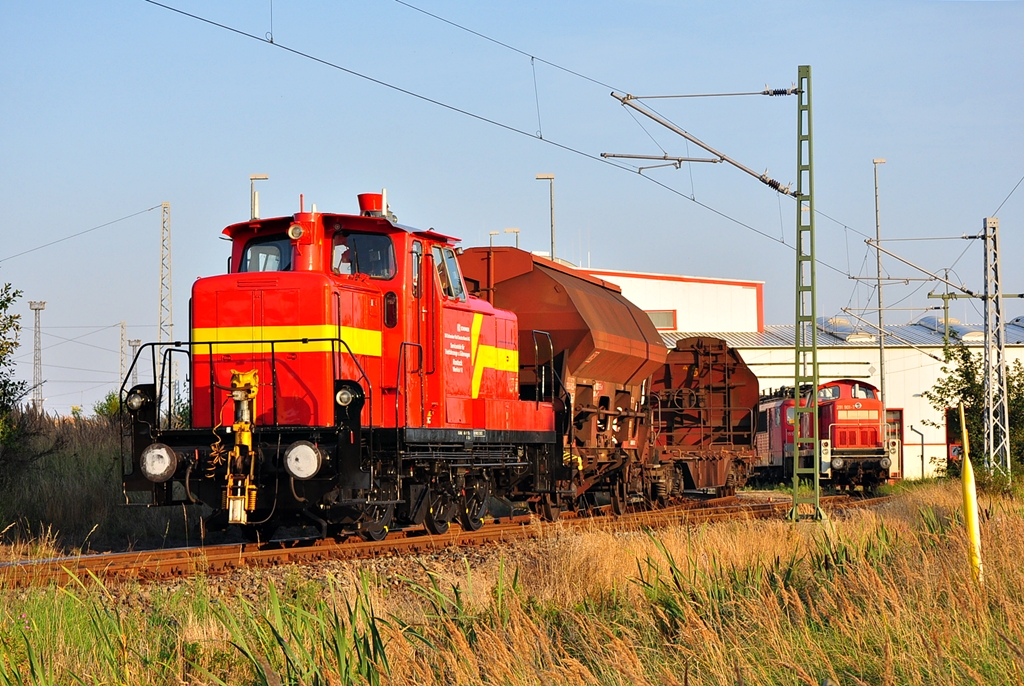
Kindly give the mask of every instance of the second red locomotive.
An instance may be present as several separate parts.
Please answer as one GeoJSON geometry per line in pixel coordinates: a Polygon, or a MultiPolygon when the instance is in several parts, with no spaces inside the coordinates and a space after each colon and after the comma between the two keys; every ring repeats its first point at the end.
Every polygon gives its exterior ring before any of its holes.
{"type": "MultiPolygon", "coordinates": [[[[886,482],[898,460],[900,447],[897,439],[885,439],[883,429],[885,412],[876,387],[863,381],[850,379],[840,379],[820,384],[818,388],[818,429],[821,442],[821,475],[835,486],[860,486],[871,489],[886,482]]],[[[757,444],[758,460],[756,470],[759,474],[772,480],[781,481],[792,477],[795,402],[792,388],[783,388],[762,398],[759,407],[757,444]]],[[[810,391],[809,387],[803,390],[802,403],[810,391]]],[[[813,457],[808,454],[800,457],[808,462],[813,457]]],[[[810,435],[809,428],[803,435],[810,435]]]]}

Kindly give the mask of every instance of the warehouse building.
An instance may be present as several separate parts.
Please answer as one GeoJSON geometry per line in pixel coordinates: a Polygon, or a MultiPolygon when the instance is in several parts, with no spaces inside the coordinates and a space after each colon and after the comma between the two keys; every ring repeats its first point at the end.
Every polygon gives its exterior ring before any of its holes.
{"type": "MultiPolygon", "coordinates": [[[[759,380],[762,391],[793,384],[794,324],[764,325],[762,282],[601,270],[585,270],[621,287],[624,295],[650,314],[669,348],[678,340],[694,336],[710,336],[724,339],[741,354],[759,380]]],[[[932,407],[922,393],[932,389],[942,375],[945,328],[943,318],[927,316],[911,324],[885,327],[886,402],[890,429],[902,442],[903,449],[898,471],[903,478],[915,479],[930,475],[945,464],[947,450],[944,414],[932,407]]],[[[878,338],[864,326],[855,326],[844,316],[818,319],[819,372],[822,382],[842,378],[861,378],[876,386],[880,384],[878,338]]],[[[959,340],[981,354],[983,343],[983,327],[964,324],[949,318],[950,340],[959,340]]],[[[1007,362],[1024,359],[1024,316],[1006,324],[1007,362]]]]}

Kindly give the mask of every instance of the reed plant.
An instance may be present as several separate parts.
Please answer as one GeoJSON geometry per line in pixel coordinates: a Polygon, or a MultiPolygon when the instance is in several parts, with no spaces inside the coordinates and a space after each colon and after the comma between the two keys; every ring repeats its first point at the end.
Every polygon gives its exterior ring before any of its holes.
{"type": "Polygon", "coordinates": [[[119,434],[117,420],[103,417],[84,418],[62,417],[26,411],[18,418],[26,436],[13,448],[8,448],[8,459],[13,451],[18,459],[8,460],[0,485],[0,545],[0,557],[21,557],[24,550],[32,550],[34,557],[74,553],[91,549],[129,548],[140,544],[157,545],[169,539],[176,540],[185,536],[185,514],[179,509],[148,510],[144,508],[125,508],[121,484],[122,477],[119,434]]]}
{"type": "Polygon", "coordinates": [[[99,683],[138,684],[537,684],[823,684],[1006,684],[1020,682],[1024,673],[1024,574],[1019,561],[1024,545],[1024,508],[1018,500],[996,496],[983,500],[985,585],[972,581],[956,484],[937,483],[905,491],[876,510],[853,511],[824,524],[750,520],[652,531],[556,528],[542,539],[475,556],[475,563],[443,556],[340,567],[321,580],[302,569],[250,572],[243,583],[200,578],[170,586],[107,587],[92,578],[65,588],[0,591],[0,684],[99,683]]]}

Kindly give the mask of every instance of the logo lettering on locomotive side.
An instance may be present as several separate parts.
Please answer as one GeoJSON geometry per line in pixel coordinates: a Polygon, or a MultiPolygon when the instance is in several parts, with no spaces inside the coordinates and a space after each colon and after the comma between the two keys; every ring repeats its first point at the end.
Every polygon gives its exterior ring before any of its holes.
{"type": "Polygon", "coordinates": [[[474,313],[471,327],[457,322],[455,333],[444,332],[445,346],[442,354],[451,362],[449,368],[450,372],[458,374],[467,373],[467,368],[472,368],[472,376],[470,390],[472,399],[479,397],[484,371],[490,369],[498,372],[513,373],[518,372],[518,351],[481,343],[480,339],[485,315],[478,313],[474,313]]]}

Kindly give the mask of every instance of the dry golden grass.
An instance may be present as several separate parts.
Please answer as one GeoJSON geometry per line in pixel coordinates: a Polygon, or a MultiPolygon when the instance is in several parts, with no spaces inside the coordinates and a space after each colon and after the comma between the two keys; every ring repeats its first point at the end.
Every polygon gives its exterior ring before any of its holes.
{"type": "Polygon", "coordinates": [[[447,684],[822,684],[996,684],[1020,682],[1024,672],[1024,509],[1017,500],[982,498],[986,584],[981,588],[971,581],[959,508],[959,483],[914,488],[875,510],[854,511],[827,524],[754,521],[666,529],[655,532],[557,530],[545,539],[486,555],[471,567],[456,558],[391,563],[389,574],[353,566],[333,573],[325,580],[311,580],[313,569],[257,573],[230,583],[199,579],[173,590],[141,589],[7,592],[0,614],[0,683],[49,683],[31,678],[33,659],[54,674],[75,673],[87,683],[173,684],[182,683],[328,684],[343,683],[447,684]]]}

